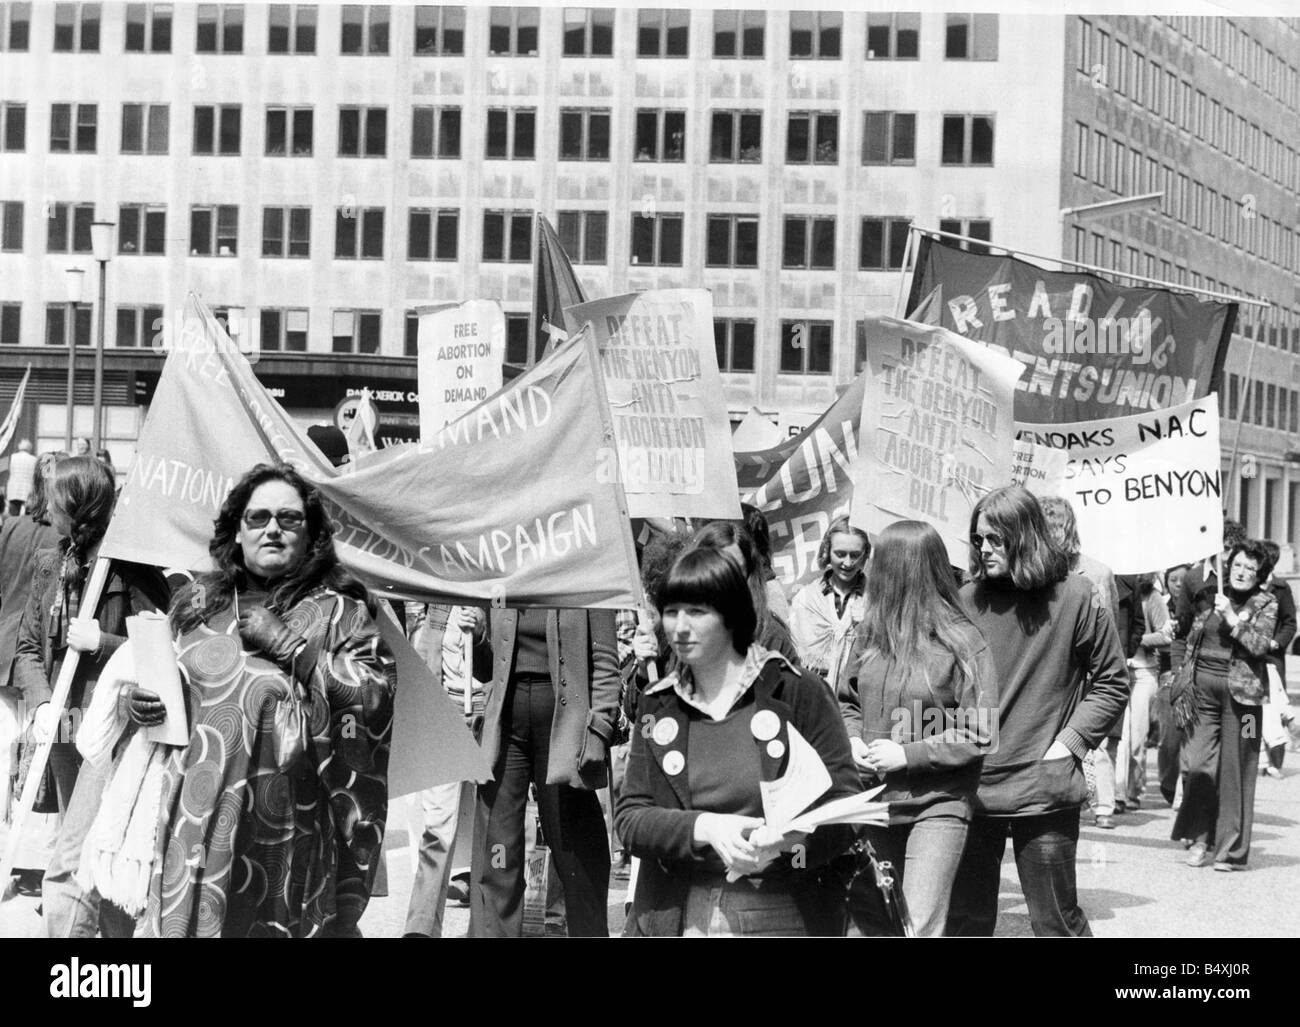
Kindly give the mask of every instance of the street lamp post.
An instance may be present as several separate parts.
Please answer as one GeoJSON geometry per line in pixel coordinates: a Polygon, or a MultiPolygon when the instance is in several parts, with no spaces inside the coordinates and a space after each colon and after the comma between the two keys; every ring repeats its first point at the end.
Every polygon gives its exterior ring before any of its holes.
{"type": "Polygon", "coordinates": [[[102,403],[106,313],[106,268],[112,254],[114,222],[95,220],[91,226],[91,234],[93,257],[99,264],[99,307],[97,317],[97,337],[94,369],[92,455],[97,454],[102,446],[102,403]]]}
{"type": "Polygon", "coordinates": [[[76,332],[76,311],[82,296],[85,273],[85,269],[69,267],[65,271],[66,296],[68,305],[66,332],[68,343],[67,390],[67,404],[64,451],[71,453],[74,428],[75,394],[76,332]]]}

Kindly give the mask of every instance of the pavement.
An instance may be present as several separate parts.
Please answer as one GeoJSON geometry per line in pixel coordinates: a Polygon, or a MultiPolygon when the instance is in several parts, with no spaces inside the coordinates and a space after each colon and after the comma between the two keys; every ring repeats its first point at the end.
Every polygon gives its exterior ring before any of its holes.
{"type": "MultiPolygon", "coordinates": [[[[1283,779],[1258,778],[1250,867],[1232,874],[1185,866],[1185,851],[1168,837],[1175,815],[1149,784],[1142,809],[1115,816],[1115,830],[1097,830],[1086,807],[1083,813],[1077,867],[1080,902],[1097,937],[1294,937],[1298,932],[1295,910],[1300,861],[1300,753],[1289,751],[1283,779]]],[[[372,899],[360,926],[367,937],[401,937],[414,872],[412,811],[406,800],[397,800],[391,813],[386,848],[388,895],[372,899]]],[[[1028,936],[1032,933],[1009,847],[1003,865],[997,936],[1028,936]]],[[[0,906],[0,937],[39,937],[42,933],[37,899],[16,897],[0,906]]],[[[617,934],[623,925],[626,880],[611,879],[609,915],[611,933],[617,934]]],[[[468,908],[449,906],[444,917],[444,937],[464,937],[468,929],[468,908]]],[[[1149,753],[1149,781],[1154,783],[1154,753],[1149,753]]],[[[0,844],[8,830],[0,825],[0,844]]]]}

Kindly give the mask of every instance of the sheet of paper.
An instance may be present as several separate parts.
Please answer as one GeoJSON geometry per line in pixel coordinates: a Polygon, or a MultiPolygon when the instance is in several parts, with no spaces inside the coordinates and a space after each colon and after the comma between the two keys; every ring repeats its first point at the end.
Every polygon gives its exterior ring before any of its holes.
{"type": "Polygon", "coordinates": [[[164,705],[167,716],[161,725],[145,729],[148,741],[180,746],[188,745],[190,735],[181,681],[167,615],[160,613],[146,612],[127,618],[127,631],[134,652],[136,681],[139,686],[157,693],[164,705]]]}
{"type": "Polygon", "coordinates": [[[807,742],[791,723],[788,727],[789,741],[789,757],[785,774],[771,782],[759,782],[766,824],[778,829],[793,819],[829,790],[833,780],[814,747],[807,742]]]}

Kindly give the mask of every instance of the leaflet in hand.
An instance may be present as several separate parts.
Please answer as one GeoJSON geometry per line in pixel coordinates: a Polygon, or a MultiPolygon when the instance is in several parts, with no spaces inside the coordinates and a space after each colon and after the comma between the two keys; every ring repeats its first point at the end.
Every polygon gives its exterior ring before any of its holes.
{"type": "Polygon", "coordinates": [[[127,618],[127,630],[134,655],[136,682],[142,688],[155,692],[164,705],[166,716],[162,724],[144,729],[149,741],[185,747],[189,741],[189,730],[180,675],[167,616],[159,613],[144,612],[127,618]]]}

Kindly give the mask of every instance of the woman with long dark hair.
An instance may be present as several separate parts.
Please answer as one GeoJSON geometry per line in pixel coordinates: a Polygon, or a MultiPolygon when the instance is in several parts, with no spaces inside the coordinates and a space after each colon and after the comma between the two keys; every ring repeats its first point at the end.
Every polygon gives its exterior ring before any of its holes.
{"type": "MultiPolygon", "coordinates": [[[[387,808],[387,766],[396,665],[378,633],[364,587],[340,566],[318,492],[289,466],[256,465],[234,486],[221,507],[209,549],[214,568],[177,593],[170,615],[190,719],[190,744],[169,754],[164,764],[156,854],[140,931],[146,936],[314,936],[355,934],[377,870],[387,808]]],[[[128,692],[131,719],[143,726],[161,723],[165,714],[157,696],[137,687],[128,692]]]]}
{"type": "Polygon", "coordinates": [[[1183,796],[1171,837],[1191,843],[1186,863],[1197,868],[1213,863],[1215,870],[1231,871],[1245,868],[1249,853],[1262,729],[1262,704],[1268,695],[1267,659],[1277,620],[1278,601],[1266,586],[1268,554],[1260,543],[1246,540],[1233,546],[1224,567],[1226,579],[1222,593],[1208,588],[1191,598],[1196,612],[1182,658],[1194,660],[1193,697],[1198,720],[1185,744],[1187,767],[1183,796]]]}
{"type": "Polygon", "coordinates": [[[678,660],[676,671],[646,689],[639,702],[628,768],[616,812],[616,828],[627,849],[642,860],[626,930],[629,935],[833,934],[842,929],[843,888],[823,880],[819,870],[852,843],[851,827],[823,826],[810,837],[792,834],[774,838],[763,822],[763,785],[786,774],[794,745],[810,745],[829,773],[829,788],[814,804],[859,792],[860,785],[837,706],[822,682],[755,641],[757,619],[748,583],[738,560],[726,550],[700,546],[682,553],[658,593],[663,627],[678,660]]]}
{"type": "Polygon", "coordinates": [[[18,631],[13,674],[33,719],[33,735],[55,738],[36,808],[57,809],[62,816],[52,856],[43,880],[45,927],[50,937],[80,937],[130,933],[129,921],[91,893],[84,893],[74,880],[83,843],[98,805],[106,776],[98,767],[83,766],[69,729],[88,706],[106,661],[126,639],[126,618],[137,613],[166,607],[168,592],[165,580],[155,569],[114,560],[94,610],[81,610],[82,593],[116,502],[113,475],[94,457],[73,457],[59,461],[46,487],[50,518],[59,537],[58,546],[38,553],[28,602],[18,631]],[[63,717],[58,717],[49,702],[68,650],[80,653],[63,717]]]}
{"type": "MultiPolygon", "coordinates": [[[[877,853],[895,865],[917,937],[942,936],[984,756],[997,737],[996,674],[987,644],[962,609],[944,543],[932,526],[916,521],[898,521],[880,533],[869,564],[865,610],[838,694],[855,761],[869,777],[882,779],[886,787],[879,799],[889,803],[889,826],[864,828],[877,853]]],[[[864,934],[890,934],[889,918],[875,888],[855,888],[851,905],[857,927],[864,934]]]]}
{"type": "Polygon", "coordinates": [[[804,667],[826,680],[833,690],[837,689],[840,671],[851,647],[854,632],[863,615],[866,561],[872,549],[866,531],[850,525],[847,515],[832,520],[819,548],[817,562],[822,571],[821,577],[799,589],[791,605],[791,635],[804,667]]]}
{"type": "Polygon", "coordinates": [[[992,935],[996,924],[1001,864],[1008,834],[1012,837],[1019,876],[1035,935],[1091,936],[1087,918],[1078,904],[1075,867],[1080,806],[1087,795],[1081,760],[1101,742],[1123,709],[1129,690],[1127,667],[1112,616],[1093,601],[1090,583],[1069,571],[1067,556],[1053,540],[1037,499],[1021,486],[1008,486],[987,492],[975,505],[970,520],[970,582],[961,588],[962,607],[987,641],[995,663],[1000,711],[998,747],[985,757],[970,826],[951,901],[948,934],[992,935]]]}

